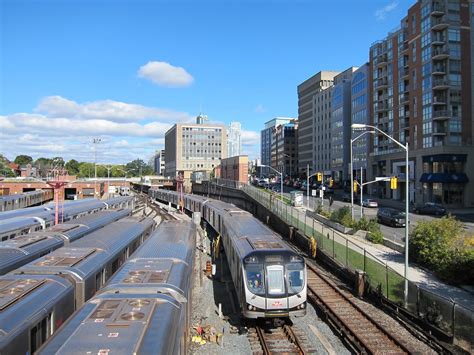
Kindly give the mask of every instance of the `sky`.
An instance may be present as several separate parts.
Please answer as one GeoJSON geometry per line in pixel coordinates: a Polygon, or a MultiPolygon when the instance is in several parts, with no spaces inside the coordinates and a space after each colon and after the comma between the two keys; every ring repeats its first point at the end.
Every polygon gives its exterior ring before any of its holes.
{"type": "Polygon", "coordinates": [[[176,122],[192,122],[200,112],[208,116],[210,121],[228,125],[232,120],[242,123],[243,152],[253,158],[259,157],[260,132],[265,122],[277,116],[297,117],[297,85],[321,70],[341,70],[367,62],[370,45],[398,26],[406,11],[416,1],[388,0],[329,0],[325,1],[309,0],[213,0],[193,1],[127,0],[0,0],[0,153],[11,159],[20,154],[29,154],[35,158],[60,156],[81,161],[94,161],[92,138],[101,138],[97,147],[97,163],[124,163],[137,158],[148,160],[156,149],[164,149],[164,133],[176,122]]]}

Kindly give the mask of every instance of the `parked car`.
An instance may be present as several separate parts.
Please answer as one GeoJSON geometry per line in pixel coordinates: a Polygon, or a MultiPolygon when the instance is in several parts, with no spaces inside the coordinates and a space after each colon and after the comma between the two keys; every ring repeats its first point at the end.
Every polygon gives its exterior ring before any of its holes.
{"type": "Polygon", "coordinates": [[[373,208],[377,208],[378,206],[378,202],[373,199],[364,199],[363,202],[363,207],[373,208]]]}
{"type": "Polygon", "coordinates": [[[415,208],[414,211],[415,212],[419,214],[433,215],[442,216],[446,214],[446,210],[443,206],[430,202],[428,202],[423,205],[415,208]]]}
{"type": "Polygon", "coordinates": [[[378,223],[380,223],[394,227],[405,227],[405,212],[401,211],[391,208],[379,208],[378,212],[377,213],[377,219],[378,223]]]}
{"type": "Polygon", "coordinates": [[[301,182],[297,180],[296,180],[293,185],[294,188],[300,188],[301,186],[301,182]]]}
{"type": "Polygon", "coordinates": [[[351,202],[351,194],[349,193],[343,193],[342,197],[342,201],[345,202],[351,202]]]}
{"type": "Polygon", "coordinates": [[[280,184],[272,184],[274,185],[270,185],[270,189],[275,192],[279,192],[281,191],[281,187],[280,184]]]}

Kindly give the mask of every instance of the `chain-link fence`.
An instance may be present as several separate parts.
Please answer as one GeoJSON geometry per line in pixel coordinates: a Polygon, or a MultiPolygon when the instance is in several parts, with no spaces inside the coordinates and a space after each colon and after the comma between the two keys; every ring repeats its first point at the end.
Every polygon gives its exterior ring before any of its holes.
{"type": "Polygon", "coordinates": [[[220,179],[213,179],[212,183],[217,185],[244,191],[247,195],[262,205],[289,225],[296,228],[308,238],[315,238],[317,242],[317,247],[340,264],[353,271],[362,269],[366,274],[366,278],[371,288],[378,291],[382,296],[413,314],[452,337],[454,343],[468,350],[474,343],[474,310],[457,304],[452,300],[420,287],[416,283],[409,281],[405,282],[405,278],[367,250],[353,242],[340,233],[307,215],[305,209],[293,207],[284,200],[280,200],[279,193],[257,188],[246,183],[220,179]],[[405,284],[407,285],[407,302],[404,296],[405,284]]]}

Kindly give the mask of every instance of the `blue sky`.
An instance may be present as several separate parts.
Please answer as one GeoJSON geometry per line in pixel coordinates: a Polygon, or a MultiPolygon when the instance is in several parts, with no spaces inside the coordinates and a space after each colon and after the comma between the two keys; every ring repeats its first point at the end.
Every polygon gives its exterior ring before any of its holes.
{"type": "Polygon", "coordinates": [[[60,155],[91,161],[91,137],[98,136],[104,138],[100,158],[105,162],[123,162],[135,157],[147,159],[155,149],[163,148],[163,134],[172,123],[191,120],[201,109],[211,120],[228,124],[231,120],[241,121],[244,131],[244,148],[253,158],[259,154],[259,131],[265,122],[275,116],[297,117],[296,86],[319,70],[340,70],[367,62],[369,45],[397,26],[413,1],[203,1],[102,1],[0,0],[1,25],[0,129],[0,151],[11,158],[20,153],[28,153],[35,157],[60,155]]]}

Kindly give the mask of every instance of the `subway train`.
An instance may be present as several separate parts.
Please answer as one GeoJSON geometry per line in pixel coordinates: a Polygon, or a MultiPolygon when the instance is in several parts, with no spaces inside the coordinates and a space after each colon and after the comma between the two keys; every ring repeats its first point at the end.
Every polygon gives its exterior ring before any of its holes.
{"type": "MultiPolygon", "coordinates": [[[[20,235],[24,235],[44,229],[48,228],[54,224],[55,216],[54,205],[43,206],[45,207],[36,207],[0,213],[0,241],[3,241],[14,238],[20,235]]],[[[119,197],[101,201],[96,199],[72,201],[61,207],[59,213],[59,220],[62,222],[67,222],[102,210],[116,208],[133,208],[134,204],[134,197],[119,197]]]]}
{"type": "Polygon", "coordinates": [[[53,199],[54,194],[52,189],[41,190],[31,191],[19,194],[11,195],[0,196],[0,212],[14,210],[41,204],[45,202],[53,199]]]}
{"type": "Polygon", "coordinates": [[[26,264],[63,246],[73,242],[94,231],[124,217],[131,215],[131,209],[119,209],[117,210],[105,210],[79,218],[69,223],[55,225],[47,230],[20,236],[6,241],[0,242],[0,276],[26,264]]]}
{"type": "Polygon", "coordinates": [[[182,221],[163,221],[155,231],[102,289],[68,320],[38,352],[38,354],[71,354],[69,353],[99,354],[106,349],[109,353],[139,354],[187,354],[187,345],[190,322],[193,281],[194,276],[193,272],[196,242],[196,229],[194,223],[182,221]]]}
{"type": "Polygon", "coordinates": [[[126,260],[154,230],[155,222],[149,218],[126,217],[79,239],[74,243],[58,249],[10,273],[0,277],[0,354],[33,354],[64,322],[75,310],[79,308],[89,299],[107,282],[126,260]]]}
{"type": "MultiPolygon", "coordinates": [[[[184,194],[184,206],[187,211],[200,212],[202,216],[220,236],[226,253],[229,266],[243,316],[250,319],[263,318],[286,318],[293,315],[302,316],[306,314],[307,289],[307,274],[304,258],[278,235],[247,212],[240,209],[231,204],[196,195],[184,194]]],[[[150,189],[149,194],[153,199],[178,205],[178,194],[174,191],[155,189],[150,189]]]]}

